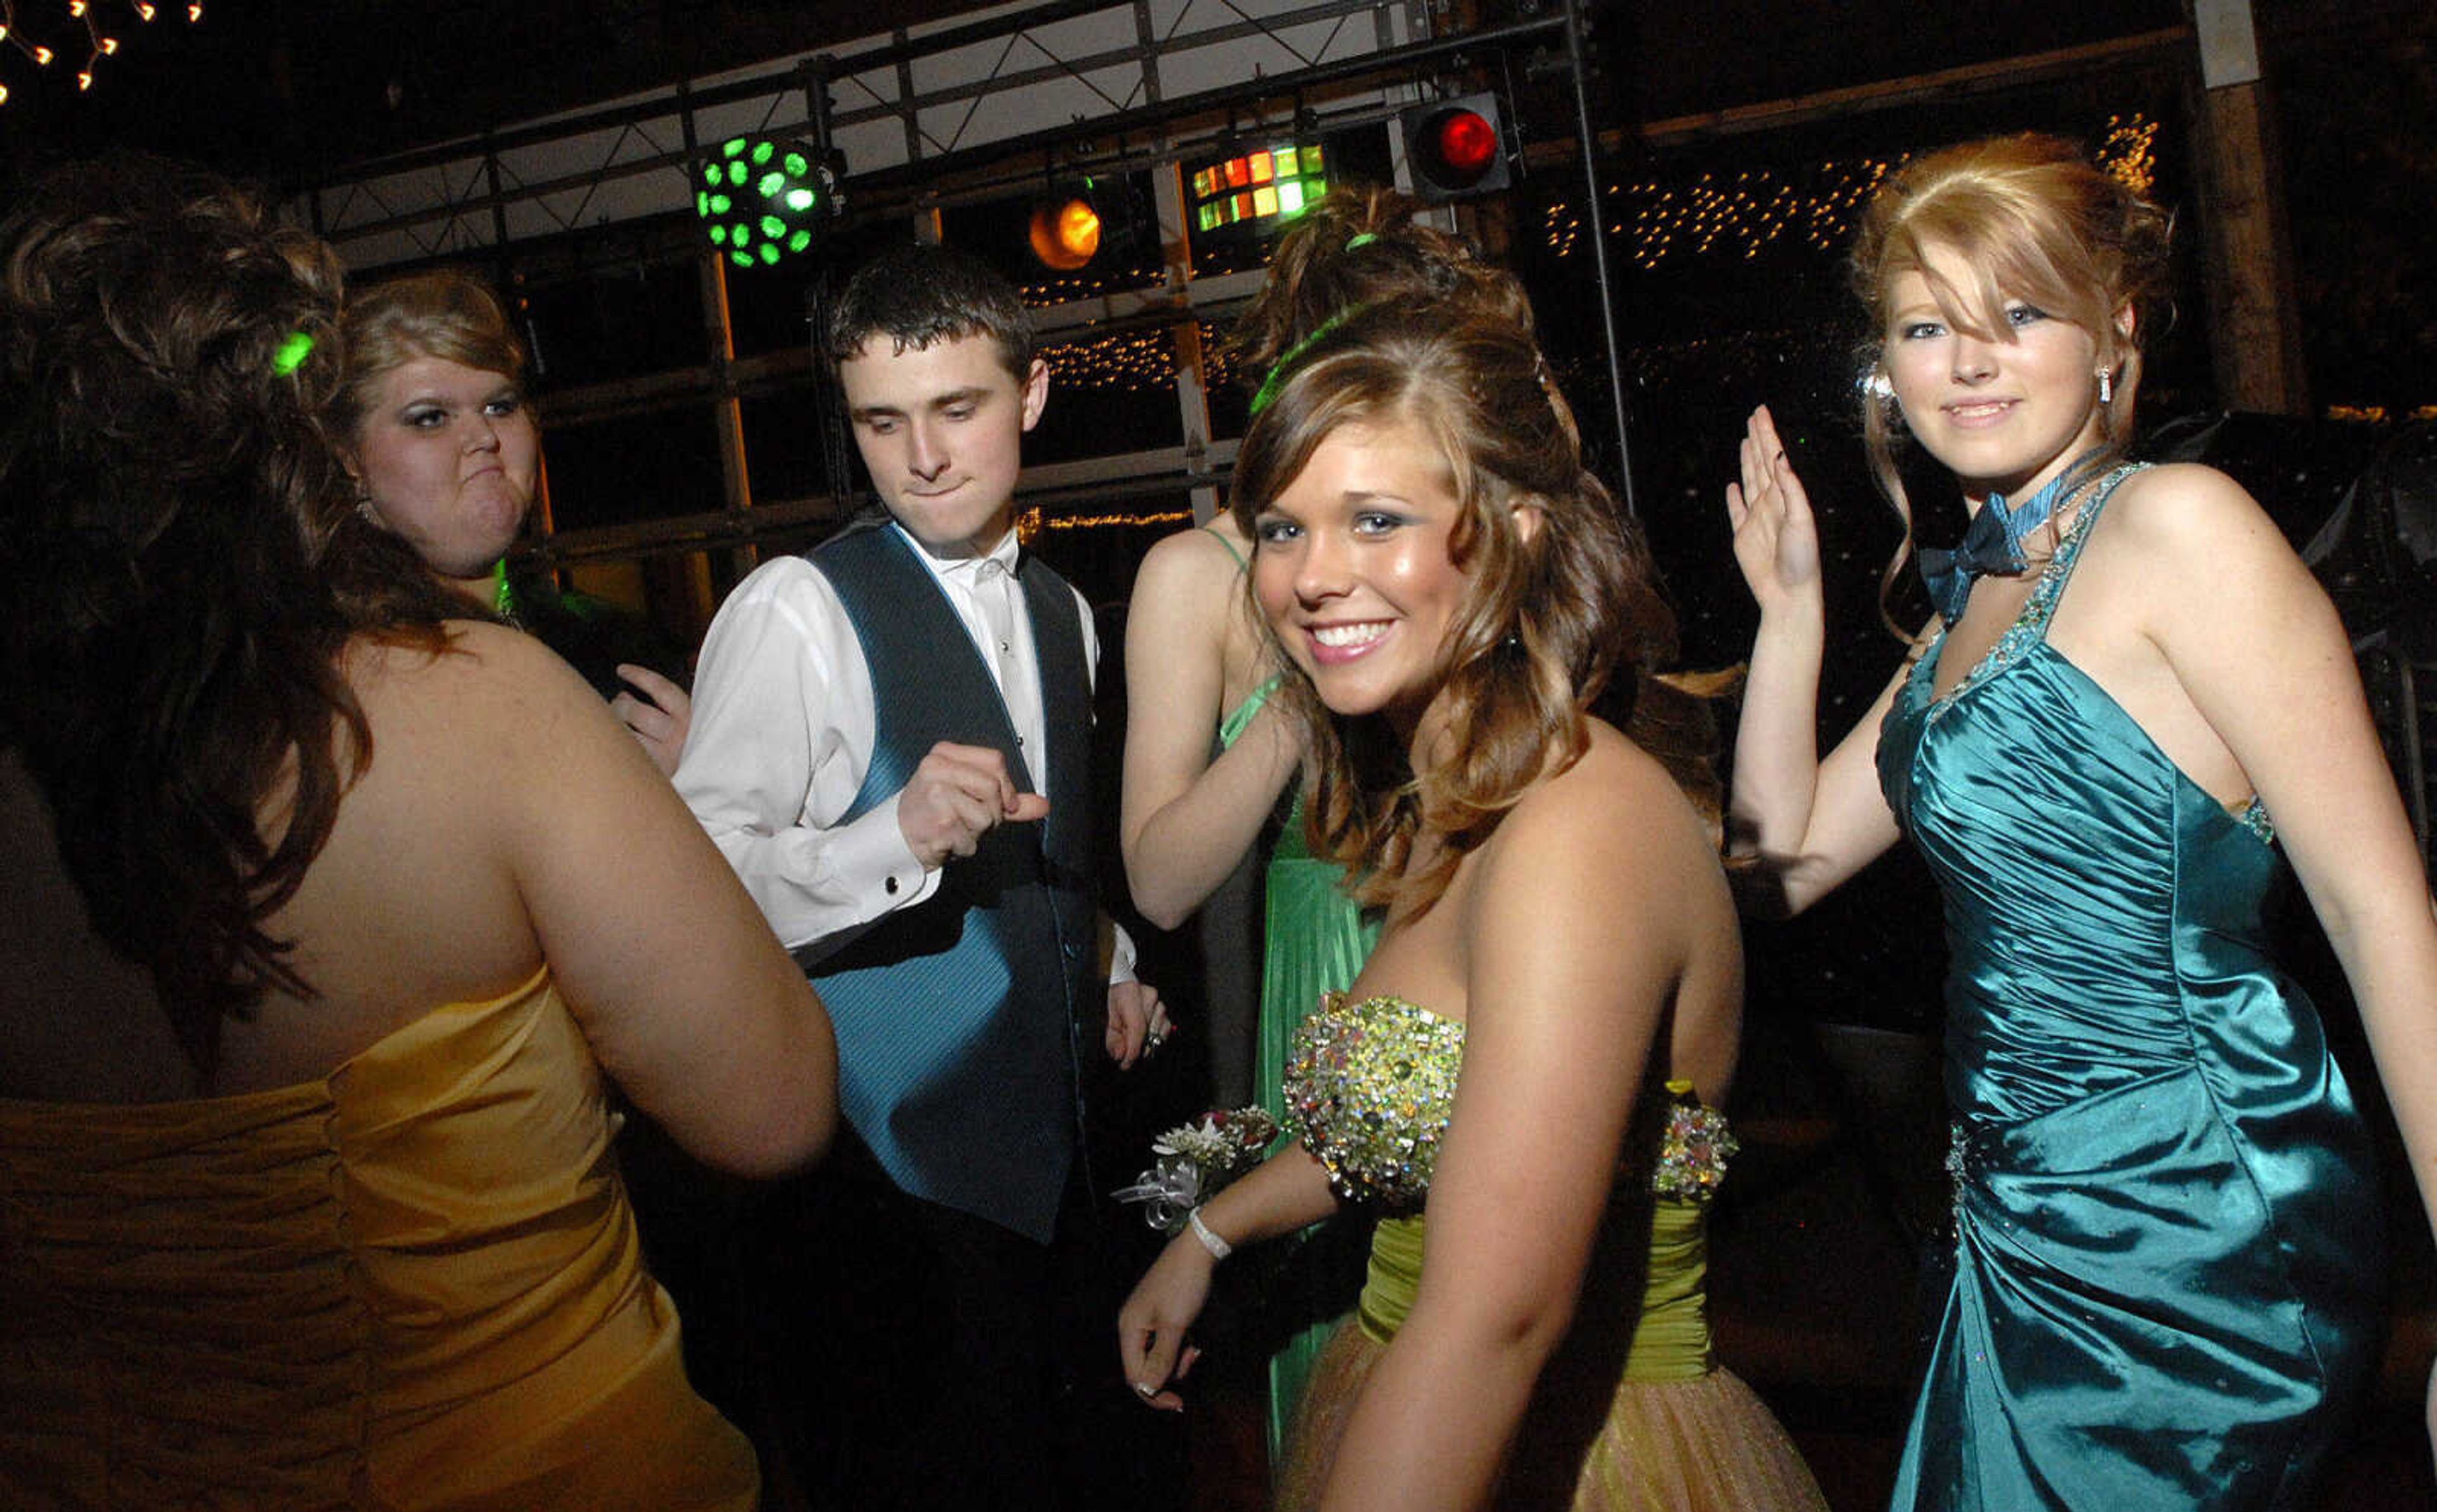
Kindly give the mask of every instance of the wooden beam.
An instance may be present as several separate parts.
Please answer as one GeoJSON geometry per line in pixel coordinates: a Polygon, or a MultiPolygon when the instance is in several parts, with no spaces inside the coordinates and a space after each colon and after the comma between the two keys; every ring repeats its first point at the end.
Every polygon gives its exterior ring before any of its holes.
{"type": "Polygon", "coordinates": [[[2296,416],[2309,413],[2308,391],[2280,154],[2267,86],[2260,74],[2250,0],[2200,0],[2195,9],[2201,68],[2194,148],[2206,212],[2200,218],[2212,364],[2219,403],[2231,409],[2296,416]]]}

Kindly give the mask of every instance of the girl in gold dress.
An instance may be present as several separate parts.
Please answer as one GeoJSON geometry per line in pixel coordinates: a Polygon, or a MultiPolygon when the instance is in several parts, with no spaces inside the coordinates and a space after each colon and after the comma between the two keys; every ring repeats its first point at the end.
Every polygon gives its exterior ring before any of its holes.
{"type": "MultiPolygon", "coordinates": [[[[501,626],[463,620],[409,548],[359,515],[320,418],[342,370],[333,258],[202,171],[130,159],[81,165],[33,189],[0,225],[0,1481],[10,1506],[751,1508],[758,1489],[751,1450],[687,1384],[667,1297],[643,1271],[610,1143],[605,1073],[706,1161],[743,1173],[777,1173],[813,1156],[834,1122],[834,1051],[820,1006],[688,811],[596,696],[539,645],[501,626]]],[[[487,489],[487,454],[466,449],[443,462],[487,489]]]]}

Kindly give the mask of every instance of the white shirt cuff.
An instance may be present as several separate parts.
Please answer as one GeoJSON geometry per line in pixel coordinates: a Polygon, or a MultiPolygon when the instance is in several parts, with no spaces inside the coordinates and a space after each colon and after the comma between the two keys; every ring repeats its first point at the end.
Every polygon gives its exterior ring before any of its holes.
{"type": "Polygon", "coordinates": [[[862,901],[865,916],[874,917],[921,902],[938,891],[938,873],[925,870],[906,842],[898,822],[899,795],[893,794],[859,818],[829,832],[827,863],[835,881],[862,901]]]}

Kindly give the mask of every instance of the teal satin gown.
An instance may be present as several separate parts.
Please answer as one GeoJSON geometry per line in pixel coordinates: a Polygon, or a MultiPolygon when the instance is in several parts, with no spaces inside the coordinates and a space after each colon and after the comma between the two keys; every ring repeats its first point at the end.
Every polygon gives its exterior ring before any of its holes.
{"type": "Polygon", "coordinates": [[[2270,961],[2261,910],[2283,869],[2264,811],[2230,812],[2177,769],[2103,689],[2044,641],[2044,630],[2118,473],[2084,511],[2007,635],[1945,699],[1931,695],[1940,640],[1917,665],[1884,724],[1877,764],[1889,805],[1939,879],[1953,960],[1947,989],[1947,1088],[1955,1115],[1955,1275],[1892,1497],[1895,1508],[2228,1509],[2299,1506],[2378,1347],[2381,1263],[2374,1155],[2311,1003],[2270,961]]]}

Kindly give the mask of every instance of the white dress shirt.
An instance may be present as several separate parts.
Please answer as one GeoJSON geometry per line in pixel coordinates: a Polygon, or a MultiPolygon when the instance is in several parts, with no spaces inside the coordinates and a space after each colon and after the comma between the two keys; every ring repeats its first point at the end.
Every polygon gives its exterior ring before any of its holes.
{"type": "MultiPolygon", "coordinates": [[[[939,880],[918,860],[898,825],[898,795],[889,796],[849,824],[839,822],[863,786],[876,739],[873,688],[859,637],[825,575],[803,557],[788,556],[764,563],[737,586],[718,610],[703,643],[693,691],[693,721],[674,785],[729,862],[784,945],[837,947],[889,912],[929,899],[939,880]]],[[[984,575],[1011,573],[1018,554],[1012,530],[984,556],[942,560],[903,536],[939,583],[997,682],[1036,789],[1047,788],[1045,723],[1030,620],[1017,590],[1005,660],[1016,675],[1007,675],[979,595],[984,575]]],[[[1095,677],[1099,648],[1089,607],[1076,595],[1087,668],[1095,677]]],[[[1117,931],[1112,980],[1131,980],[1132,946],[1117,931]]]]}

